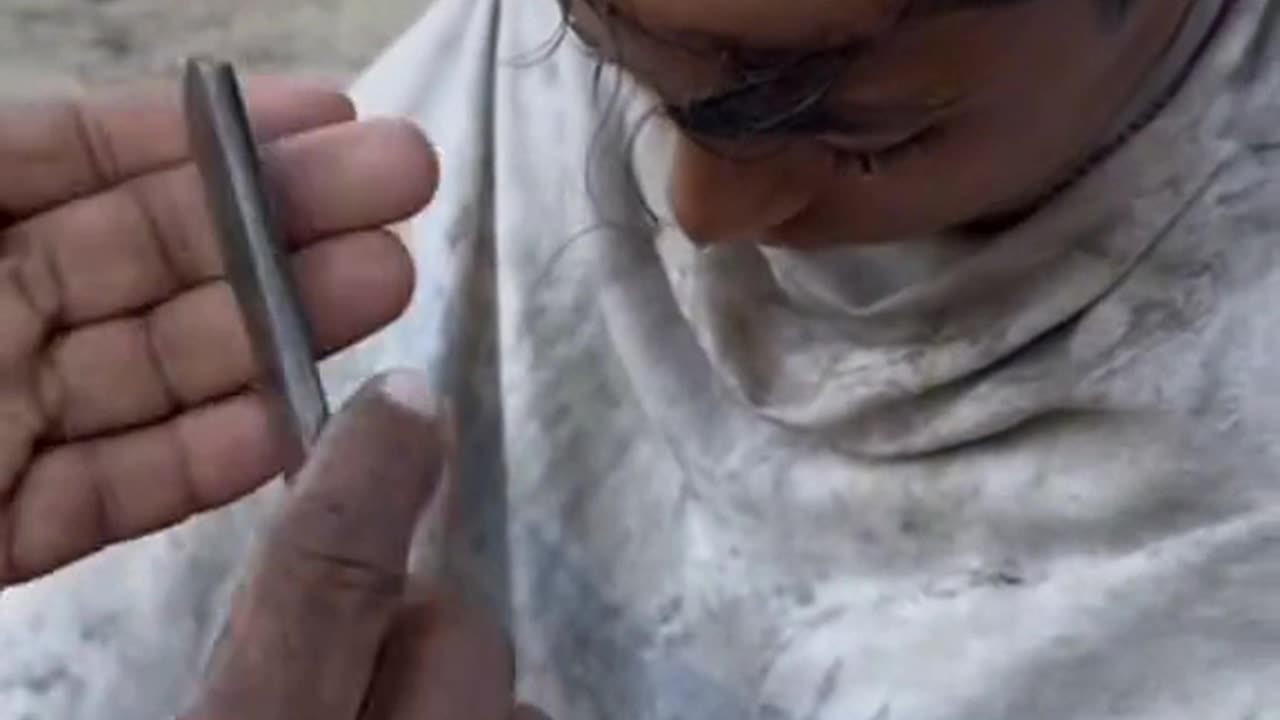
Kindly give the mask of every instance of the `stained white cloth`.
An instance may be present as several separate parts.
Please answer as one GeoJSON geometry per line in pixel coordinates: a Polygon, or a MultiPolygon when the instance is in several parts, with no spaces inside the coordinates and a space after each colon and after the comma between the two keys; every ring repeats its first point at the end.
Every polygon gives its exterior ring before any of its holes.
{"type": "MultiPolygon", "coordinates": [[[[596,84],[591,59],[557,37],[555,3],[532,0],[441,0],[354,88],[364,112],[415,117],[440,149],[445,180],[435,205],[410,228],[420,289],[403,319],[325,368],[335,399],[380,368],[424,367],[456,400],[463,430],[457,527],[450,567],[508,618],[519,653],[519,693],[562,720],[902,720],[1161,718],[1280,718],[1280,321],[1280,42],[1277,0],[1238,0],[1170,105],[1114,155],[1033,217],[983,244],[940,235],[884,248],[796,252],[743,245],[699,251],[668,223],[665,190],[670,131],[647,118],[651,100],[624,80],[596,84]]],[[[273,499],[272,492],[0,596],[0,718],[162,718],[189,692],[251,534],[273,499]]]]}

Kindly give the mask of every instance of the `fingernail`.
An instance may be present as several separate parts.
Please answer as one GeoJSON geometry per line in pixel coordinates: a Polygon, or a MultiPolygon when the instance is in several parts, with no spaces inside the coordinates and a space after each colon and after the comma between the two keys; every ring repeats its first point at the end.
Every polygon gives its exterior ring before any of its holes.
{"type": "Polygon", "coordinates": [[[381,393],[395,405],[415,414],[432,419],[439,419],[445,408],[438,398],[426,376],[420,373],[411,371],[393,371],[384,375],[379,386],[381,393]]]}

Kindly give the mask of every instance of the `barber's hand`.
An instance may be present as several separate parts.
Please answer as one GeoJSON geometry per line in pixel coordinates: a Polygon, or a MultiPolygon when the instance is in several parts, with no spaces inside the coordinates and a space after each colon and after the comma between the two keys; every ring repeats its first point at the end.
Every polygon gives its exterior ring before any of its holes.
{"type": "Polygon", "coordinates": [[[404,572],[415,524],[438,485],[452,447],[452,432],[436,409],[424,382],[414,374],[396,373],[371,382],[330,424],[293,486],[283,514],[267,537],[248,582],[239,594],[227,629],[215,653],[208,682],[187,720],[502,720],[540,717],[530,710],[512,707],[512,660],[502,632],[480,612],[470,611],[438,585],[410,583],[404,572]]]}
{"type": "MultiPolygon", "coordinates": [[[[194,513],[229,502],[257,487],[281,468],[283,447],[260,398],[245,391],[253,366],[248,340],[227,285],[196,172],[187,161],[186,133],[176,86],[95,100],[0,107],[0,587],[38,576],[104,546],[173,524],[194,513]]],[[[410,295],[413,275],[408,255],[395,237],[381,228],[419,211],[435,189],[436,163],[425,139],[403,122],[355,123],[351,104],[337,93],[285,81],[251,83],[246,96],[257,135],[272,141],[264,156],[267,175],[277,193],[300,292],[323,352],[334,351],[369,334],[400,314],[410,295]]]]}

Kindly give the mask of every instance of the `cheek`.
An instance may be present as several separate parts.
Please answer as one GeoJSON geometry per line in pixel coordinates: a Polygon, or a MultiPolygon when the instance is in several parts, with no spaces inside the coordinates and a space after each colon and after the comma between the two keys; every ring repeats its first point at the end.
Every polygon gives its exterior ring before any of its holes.
{"type": "Polygon", "coordinates": [[[866,176],[857,163],[848,163],[830,181],[807,210],[779,229],[779,239],[787,244],[876,243],[900,240],[932,233],[963,224],[997,208],[1020,193],[1030,172],[1024,169],[1033,153],[1022,152],[1020,142],[991,142],[990,129],[959,127],[937,132],[925,142],[887,159],[875,175],[866,176]]]}

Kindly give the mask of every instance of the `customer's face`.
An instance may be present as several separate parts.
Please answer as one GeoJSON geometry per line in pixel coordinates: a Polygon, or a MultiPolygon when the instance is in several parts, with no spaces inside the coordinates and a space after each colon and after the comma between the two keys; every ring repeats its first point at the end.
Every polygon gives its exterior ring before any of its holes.
{"type": "Polygon", "coordinates": [[[1019,207],[1068,170],[1094,145],[1172,31],[1187,0],[1139,0],[1123,22],[1111,22],[1095,0],[1042,0],[987,2],[985,8],[940,10],[975,2],[927,0],[566,0],[574,30],[607,61],[620,65],[657,93],[682,131],[670,188],[678,221],[699,242],[758,241],[783,244],[888,241],[939,230],[1019,207]],[[798,59],[793,72],[752,85],[798,59]],[[731,95],[725,92],[750,86],[756,89],[731,95]]]}

